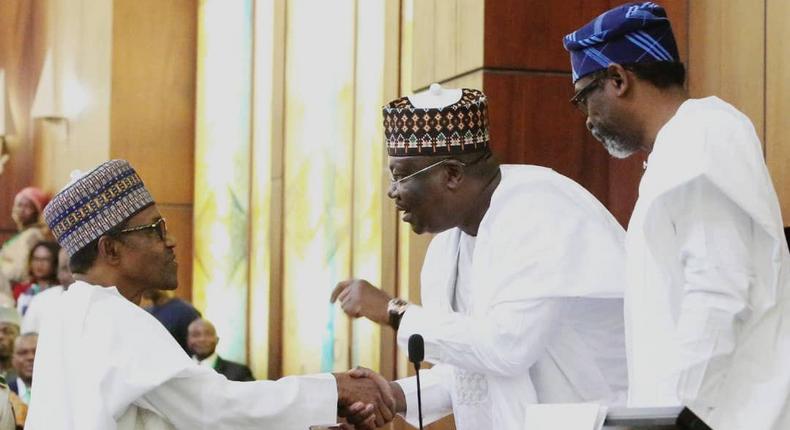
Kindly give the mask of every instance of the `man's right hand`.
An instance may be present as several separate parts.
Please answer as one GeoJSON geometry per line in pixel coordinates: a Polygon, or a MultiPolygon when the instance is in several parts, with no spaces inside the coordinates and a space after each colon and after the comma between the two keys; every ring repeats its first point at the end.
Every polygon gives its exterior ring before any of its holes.
{"type": "Polygon", "coordinates": [[[338,407],[339,415],[345,418],[359,429],[371,429],[380,427],[391,421],[395,415],[395,400],[389,383],[380,375],[368,369],[359,368],[345,373],[335,373],[338,390],[338,407]]]}

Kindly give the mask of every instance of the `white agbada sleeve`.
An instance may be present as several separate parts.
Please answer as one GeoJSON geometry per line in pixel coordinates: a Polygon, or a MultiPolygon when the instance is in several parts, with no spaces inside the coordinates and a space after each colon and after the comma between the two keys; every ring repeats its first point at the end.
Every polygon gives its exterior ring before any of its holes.
{"type": "Polygon", "coordinates": [[[305,429],[310,425],[336,423],[335,403],[326,397],[327,392],[336,391],[334,376],[327,374],[284,378],[277,381],[259,381],[243,382],[229,381],[212,369],[196,366],[187,372],[160,385],[144,396],[147,406],[163,415],[178,429],[257,429],[268,426],[284,429],[305,429]]]}
{"type": "Polygon", "coordinates": [[[558,300],[527,299],[522,301],[503,303],[495,307],[494,311],[484,316],[469,316],[454,312],[439,312],[435,310],[428,310],[416,305],[410,305],[403,317],[398,333],[398,341],[403,346],[411,335],[417,333],[422,335],[425,342],[425,360],[434,363],[450,364],[478,373],[497,376],[508,376],[522,374],[544,354],[546,345],[557,328],[557,324],[545,324],[560,317],[562,306],[558,300]]]}
{"type": "Polygon", "coordinates": [[[700,178],[668,195],[665,203],[676,229],[684,280],[676,333],[681,345],[680,374],[678,396],[686,405],[690,402],[699,405],[711,406],[719,404],[715,396],[726,375],[737,341],[737,320],[747,319],[749,315],[749,291],[755,277],[754,268],[749,266],[754,226],[749,216],[706,179],[700,178]]]}
{"type": "MultiPolygon", "coordinates": [[[[420,370],[420,382],[423,416],[423,424],[427,425],[453,413],[451,393],[452,369],[446,365],[440,364],[428,369],[420,370]]],[[[417,389],[416,375],[396,381],[401,387],[404,393],[407,405],[406,413],[404,417],[408,423],[415,427],[419,425],[417,389]]]]}
{"type": "Polygon", "coordinates": [[[153,421],[149,410],[177,429],[202,430],[249,430],[267,428],[283,430],[304,430],[310,425],[336,422],[337,395],[336,382],[332,375],[285,378],[277,381],[233,382],[209,368],[199,366],[189,358],[163,326],[148,313],[125,299],[113,288],[104,288],[77,281],[62,295],[55,313],[46,319],[40,335],[34,371],[34,389],[27,423],[30,430],[111,430],[131,422],[134,429],[148,429],[144,422],[153,421]]]}

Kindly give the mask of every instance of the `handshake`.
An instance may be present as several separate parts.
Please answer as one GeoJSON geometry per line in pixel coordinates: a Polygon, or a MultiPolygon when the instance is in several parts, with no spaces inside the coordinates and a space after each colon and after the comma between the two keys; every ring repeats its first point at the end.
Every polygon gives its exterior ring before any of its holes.
{"type": "Polygon", "coordinates": [[[334,374],[337,383],[338,397],[338,416],[345,418],[350,425],[343,427],[348,429],[353,428],[366,430],[379,428],[393,420],[396,414],[406,412],[406,403],[404,393],[398,384],[389,382],[379,374],[369,369],[358,367],[347,372],[334,374]]]}

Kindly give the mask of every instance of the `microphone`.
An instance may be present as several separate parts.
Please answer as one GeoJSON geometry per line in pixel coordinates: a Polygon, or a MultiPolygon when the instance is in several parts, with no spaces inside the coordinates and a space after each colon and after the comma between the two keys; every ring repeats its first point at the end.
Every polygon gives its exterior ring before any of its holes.
{"type": "Polygon", "coordinates": [[[419,426],[420,430],[423,430],[423,423],[421,403],[421,394],[420,379],[419,375],[420,365],[424,358],[424,341],[421,335],[417,334],[414,334],[410,336],[408,343],[408,351],[409,361],[413,363],[415,368],[417,385],[418,408],[419,426]]]}

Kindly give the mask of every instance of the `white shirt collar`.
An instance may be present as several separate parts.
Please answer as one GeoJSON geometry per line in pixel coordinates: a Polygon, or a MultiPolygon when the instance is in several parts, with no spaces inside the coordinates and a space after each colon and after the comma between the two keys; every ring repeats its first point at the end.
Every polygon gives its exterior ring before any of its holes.
{"type": "Polygon", "coordinates": [[[193,360],[201,366],[209,367],[213,369],[215,365],[218,358],[218,355],[216,351],[214,353],[202,360],[200,360],[195,356],[193,356],[193,360]]]}
{"type": "Polygon", "coordinates": [[[29,397],[27,395],[30,390],[30,389],[20,377],[17,377],[17,386],[18,396],[21,400],[22,398],[25,403],[28,401],[24,401],[29,397]]]}

